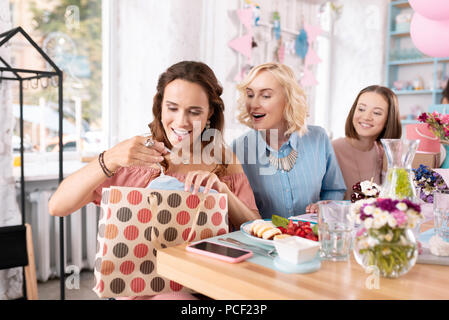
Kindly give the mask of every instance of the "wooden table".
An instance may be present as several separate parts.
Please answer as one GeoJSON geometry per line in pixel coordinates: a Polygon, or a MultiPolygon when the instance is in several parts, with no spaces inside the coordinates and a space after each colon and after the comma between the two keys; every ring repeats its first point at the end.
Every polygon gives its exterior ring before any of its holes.
{"type": "Polygon", "coordinates": [[[396,279],[379,278],[377,290],[373,274],[365,273],[364,269],[355,261],[353,255],[347,262],[337,262],[323,261],[320,271],[308,274],[288,274],[280,272],[246,261],[235,264],[223,262],[186,251],[184,244],[158,251],[157,260],[157,267],[158,273],[198,292],[215,299],[251,299],[255,300],[264,299],[368,299],[449,299],[449,267],[437,265],[417,264],[405,275],[396,279]]]}

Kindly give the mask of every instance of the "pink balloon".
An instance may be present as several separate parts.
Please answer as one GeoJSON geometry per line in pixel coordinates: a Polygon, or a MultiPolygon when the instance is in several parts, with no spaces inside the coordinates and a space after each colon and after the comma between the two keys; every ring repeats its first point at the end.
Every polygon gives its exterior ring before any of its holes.
{"type": "Polygon", "coordinates": [[[432,20],[449,20],[449,0],[409,0],[409,2],[414,11],[422,16],[432,20]]]}
{"type": "Polygon", "coordinates": [[[449,20],[441,21],[430,20],[415,12],[413,15],[410,28],[410,33],[412,41],[417,49],[428,56],[435,57],[445,57],[449,56],[449,20]]]}

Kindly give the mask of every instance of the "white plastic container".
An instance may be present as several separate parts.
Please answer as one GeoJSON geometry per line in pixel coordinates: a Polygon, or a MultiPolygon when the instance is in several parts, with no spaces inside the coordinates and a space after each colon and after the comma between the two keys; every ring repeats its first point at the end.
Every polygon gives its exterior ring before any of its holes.
{"type": "Polygon", "coordinates": [[[296,236],[286,237],[287,238],[277,239],[273,240],[274,244],[279,256],[279,258],[293,264],[299,264],[307,262],[313,260],[316,256],[317,252],[320,247],[320,243],[316,241],[311,240],[296,236]]]}

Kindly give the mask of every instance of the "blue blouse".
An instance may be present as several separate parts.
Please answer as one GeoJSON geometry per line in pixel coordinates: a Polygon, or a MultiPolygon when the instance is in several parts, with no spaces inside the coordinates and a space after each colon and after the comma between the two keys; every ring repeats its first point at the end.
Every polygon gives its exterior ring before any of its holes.
{"type": "Polygon", "coordinates": [[[291,134],[289,140],[282,145],[279,151],[274,150],[268,145],[260,132],[252,129],[233,141],[232,148],[241,163],[255,196],[256,203],[262,218],[271,218],[272,214],[288,217],[294,215],[304,214],[307,205],[322,200],[342,200],[346,189],[343,177],[331,143],[324,129],[318,126],[308,126],[308,132],[300,138],[296,132],[291,134]],[[268,157],[270,153],[279,158],[287,156],[293,148],[298,154],[296,162],[292,169],[288,172],[276,169],[270,165],[268,157]]]}

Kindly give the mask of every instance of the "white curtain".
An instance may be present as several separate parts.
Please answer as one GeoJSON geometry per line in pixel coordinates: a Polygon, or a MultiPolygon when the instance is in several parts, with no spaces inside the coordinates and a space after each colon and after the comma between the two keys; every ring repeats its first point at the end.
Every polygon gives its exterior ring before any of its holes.
{"type": "MultiPolygon", "coordinates": [[[[12,143],[13,120],[11,88],[11,82],[3,80],[0,86],[0,112],[2,119],[0,122],[0,206],[3,210],[0,210],[0,226],[16,225],[21,223],[21,216],[16,201],[15,184],[13,174],[13,164],[11,143],[12,143]]],[[[11,299],[22,297],[22,268],[12,268],[14,269],[0,270],[0,300],[11,299]]],[[[12,28],[10,20],[9,4],[9,0],[0,0],[0,34],[12,28]]],[[[10,59],[10,50],[5,44],[0,49],[0,56],[8,62],[10,59]]]]}

